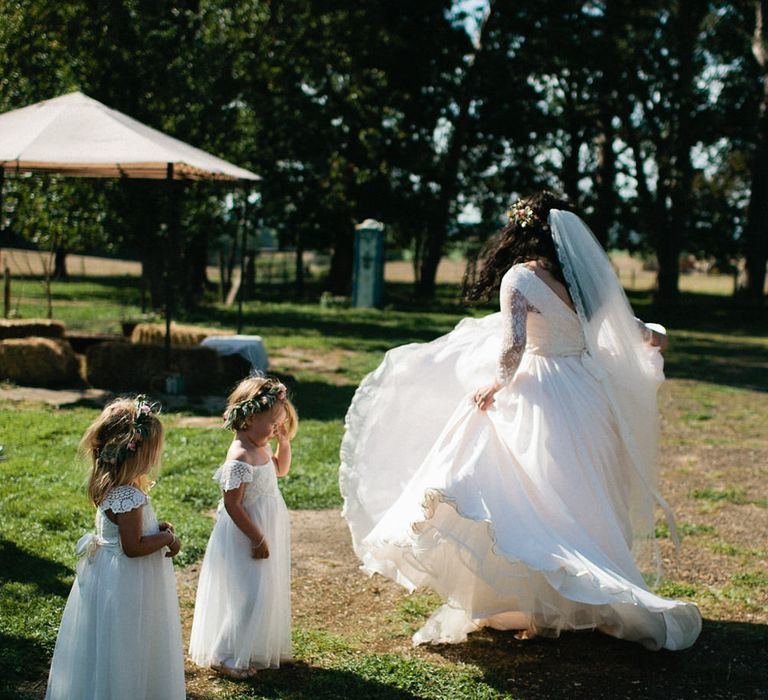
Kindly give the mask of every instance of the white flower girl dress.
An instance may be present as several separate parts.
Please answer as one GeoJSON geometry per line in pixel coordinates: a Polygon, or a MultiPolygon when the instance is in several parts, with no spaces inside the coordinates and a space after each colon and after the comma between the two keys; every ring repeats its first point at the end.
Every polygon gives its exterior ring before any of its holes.
{"type": "Polygon", "coordinates": [[[270,458],[265,464],[253,465],[237,460],[228,460],[215,472],[214,477],[223,491],[234,489],[246,482],[242,505],[265,536],[269,551],[268,559],[252,559],[250,540],[231,519],[221,501],[218,507],[217,520],[208,543],[199,578],[190,644],[190,656],[197,665],[244,671],[277,667],[291,659],[290,551],[290,531],[288,510],[278,487],[274,461],[270,458]]]}
{"type": "MultiPolygon", "coordinates": [[[[501,313],[462,321],[452,332],[430,343],[406,345],[389,351],[380,367],[363,380],[349,408],[341,453],[340,484],[354,547],[367,573],[377,572],[411,589],[426,585],[447,601],[414,636],[414,642],[459,642],[481,626],[528,630],[553,637],[563,630],[596,628],[651,648],[684,649],[698,637],[702,621],[695,605],[662,598],[649,590],[637,564],[652,547],[655,503],[669,510],[654,487],[656,390],[661,377],[650,347],[643,344],[635,320],[602,251],[589,264],[587,277],[598,285],[593,298],[582,279],[568,280],[579,314],[567,306],[534,271],[522,264],[510,268],[501,284],[501,313]],[[472,394],[496,375],[505,383],[490,411],[481,411],[473,404],[472,394]],[[613,276],[614,298],[606,296],[613,276]],[[594,270],[604,269],[604,281],[594,270]]],[[[570,212],[566,221],[572,242],[589,230],[570,212]]],[[[566,279],[574,270],[563,263],[566,279]]]]}
{"type": "Polygon", "coordinates": [[[182,699],[186,696],[179,607],[172,559],[165,557],[166,547],[147,556],[129,558],[122,552],[117,525],[104,514],[105,509],[121,514],[142,507],[143,535],[159,533],[158,523],[149,497],[133,486],[120,486],[111,490],[96,510],[96,532],[83,536],[77,546],[80,559],[75,580],[63,614],[49,676],[46,700],[133,700],[143,698],[182,699]]]}

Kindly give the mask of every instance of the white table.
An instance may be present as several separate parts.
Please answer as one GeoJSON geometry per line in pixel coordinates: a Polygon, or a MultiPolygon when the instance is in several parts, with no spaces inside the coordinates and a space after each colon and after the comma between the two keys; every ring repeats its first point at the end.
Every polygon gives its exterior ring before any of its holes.
{"type": "Polygon", "coordinates": [[[252,369],[264,372],[268,370],[268,356],[261,337],[256,335],[223,335],[221,336],[210,336],[201,341],[200,345],[211,348],[221,355],[228,355],[239,354],[250,362],[252,369]]]}

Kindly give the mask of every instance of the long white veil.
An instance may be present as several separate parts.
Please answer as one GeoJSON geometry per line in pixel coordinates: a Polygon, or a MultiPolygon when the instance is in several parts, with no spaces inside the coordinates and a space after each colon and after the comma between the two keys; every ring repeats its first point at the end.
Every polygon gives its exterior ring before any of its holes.
{"type": "Polygon", "coordinates": [[[660,560],[654,538],[656,502],[664,510],[673,540],[678,542],[672,511],[657,490],[658,428],[657,390],[660,382],[660,373],[653,363],[650,348],[644,343],[637,322],[608,257],[586,224],[576,215],[570,212],[552,209],[549,216],[550,229],[559,260],[582,325],[591,368],[601,381],[611,405],[632,468],[626,474],[629,498],[629,514],[633,532],[633,554],[642,571],[660,576],[660,560]]]}

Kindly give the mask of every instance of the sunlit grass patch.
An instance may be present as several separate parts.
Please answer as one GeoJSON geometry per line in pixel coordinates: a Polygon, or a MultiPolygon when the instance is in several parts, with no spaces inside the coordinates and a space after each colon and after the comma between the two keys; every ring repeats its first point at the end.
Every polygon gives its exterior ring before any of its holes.
{"type": "Polygon", "coordinates": [[[657,588],[655,592],[659,595],[670,598],[686,598],[690,599],[695,598],[700,595],[700,591],[692,584],[673,581],[666,578],[657,588]]]}
{"type": "Polygon", "coordinates": [[[763,508],[768,507],[768,499],[762,498],[752,498],[748,496],[745,489],[738,487],[728,487],[726,488],[714,488],[696,489],[689,494],[692,498],[709,502],[713,504],[718,504],[729,503],[737,505],[754,505],[763,508]]]}
{"type": "MultiPolygon", "coordinates": [[[[716,534],[716,527],[704,524],[697,524],[685,522],[677,522],[676,527],[679,537],[688,536],[711,535],[716,534]]],[[[666,538],[670,537],[670,530],[667,522],[663,522],[656,525],[655,530],[655,536],[658,538],[666,538]]]]}
{"type": "Polygon", "coordinates": [[[754,571],[741,572],[731,576],[731,581],[736,585],[748,588],[763,588],[768,587],[768,573],[764,570],[752,570],[754,571]]]}
{"type": "Polygon", "coordinates": [[[752,548],[735,545],[719,540],[704,542],[704,546],[714,553],[719,554],[736,557],[763,557],[768,556],[768,552],[764,549],[752,548]]]}

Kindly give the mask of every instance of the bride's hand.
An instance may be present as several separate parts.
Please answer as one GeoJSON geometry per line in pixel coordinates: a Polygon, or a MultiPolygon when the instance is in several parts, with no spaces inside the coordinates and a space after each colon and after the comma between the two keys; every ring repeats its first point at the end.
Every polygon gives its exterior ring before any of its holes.
{"type": "Polygon", "coordinates": [[[501,387],[500,385],[493,383],[477,390],[474,395],[474,402],[479,409],[483,411],[487,410],[494,403],[495,395],[501,387]]]}

